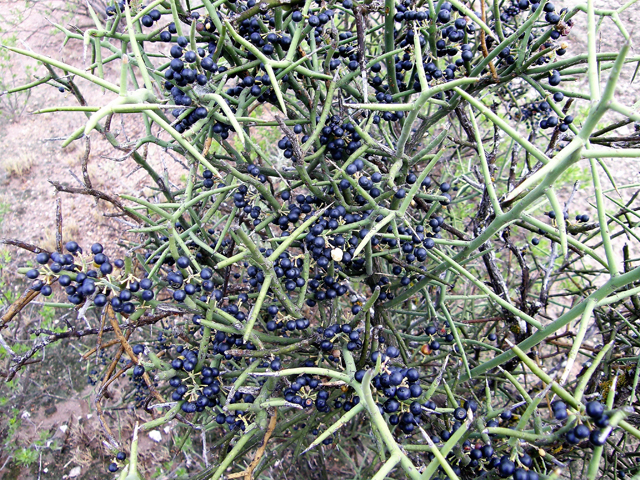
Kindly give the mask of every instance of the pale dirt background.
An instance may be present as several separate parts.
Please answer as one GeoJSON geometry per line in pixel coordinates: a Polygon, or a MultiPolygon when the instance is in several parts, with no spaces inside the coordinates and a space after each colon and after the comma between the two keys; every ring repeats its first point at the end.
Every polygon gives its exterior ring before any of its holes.
{"type": "MultiPolygon", "coordinates": [[[[90,197],[56,193],[49,179],[73,187],[82,187],[77,178],[82,178],[81,161],[85,148],[84,141],[73,143],[63,151],[60,146],[64,138],[87,121],[82,113],[71,113],[32,115],[34,110],[57,105],[76,106],[76,100],[70,93],[61,93],[54,87],[42,86],[34,90],[23,113],[14,119],[0,118],[0,238],[16,239],[51,250],[55,250],[55,220],[56,198],[61,199],[64,240],[76,239],[85,249],[95,242],[103,243],[113,255],[126,249],[117,245],[118,239],[135,240],[126,230],[132,227],[118,218],[106,218],[103,213],[116,213],[106,202],[97,203],[90,197]]],[[[104,438],[94,407],[95,388],[87,384],[87,373],[77,369],[78,352],[68,344],[53,351],[45,365],[47,383],[27,369],[22,374],[18,386],[10,391],[8,406],[19,410],[22,426],[15,441],[20,445],[33,445],[42,432],[49,432],[64,448],[53,461],[45,454],[32,470],[6,466],[9,452],[0,452],[0,479],[34,479],[34,470],[40,478],[75,478],[92,479],[115,478],[106,469],[112,458],[103,444],[104,438]]],[[[19,40],[15,46],[46,55],[76,66],[90,63],[90,57],[85,60],[82,42],[72,40],[63,48],[64,37],[51,24],[58,23],[68,28],[77,25],[84,28],[91,24],[89,18],[81,15],[83,2],[37,1],[33,9],[25,9],[25,2],[0,1],[0,35],[4,38],[15,34],[19,40]],[[24,11],[24,18],[17,26],[8,24],[15,16],[12,11],[24,11]]],[[[88,169],[94,188],[113,194],[153,195],[147,175],[130,159],[120,160],[126,153],[114,149],[94,131],[88,169]]],[[[145,434],[141,438],[141,467],[146,479],[164,462],[174,459],[176,466],[188,466],[191,460],[182,456],[178,458],[170,450],[173,432],[170,427],[160,433],[162,442],[156,443],[145,434]]],[[[0,254],[0,271],[9,281],[5,288],[19,295],[26,288],[22,279],[9,273],[33,258],[31,253],[0,244],[0,252],[10,252],[11,259],[8,265],[0,254]]],[[[109,425],[122,427],[115,435],[128,446],[135,422],[143,423],[150,418],[140,412],[125,408],[107,414],[109,425]]],[[[166,171],[169,181],[179,185],[186,169],[158,148],[148,152],[150,164],[160,172],[166,171]]],[[[111,129],[123,146],[128,146],[144,133],[135,117],[114,119],[111,129]]],[[[32,59],[12,54],[10,63],[1,68],[5,81],[15,74],[15,85],[25,84],[25,67],[37,65],[32,59]]],[[[94,87],[84,80],[75,78],[89,105],[104,105],[114,98],[113,94],[94,87]]],[[[106,406],[118,405],[125,382],[117,381],[110,389],[106,406]]],[[[105,79],[119,79],[119,74],[109,64],[105,69],[105,79]]],[[[37,304],[25,317],[29,321],[37,321],[37,304]]],[[[47,71],[39,66],[35,73],[41,77],[47,71]]],[[[0,427],[0,441],[6,432],[0,427]]]]}

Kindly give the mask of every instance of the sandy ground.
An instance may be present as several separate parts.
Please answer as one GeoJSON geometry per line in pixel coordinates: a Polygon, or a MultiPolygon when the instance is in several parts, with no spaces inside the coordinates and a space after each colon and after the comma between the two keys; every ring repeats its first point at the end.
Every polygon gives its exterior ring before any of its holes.
{"type": "MultiPolygon", "coordinates": [[[[72,239],[86,247],[97,241],[109,246],[112,253],[124,250],[116,243],[121,239],[133,241],[137,238],[126,233],[130,226],[121,219],[104,216],[116,211],[108,204],[90,197],[56,193],[49,179],[71,187],[81,187],[81,163],[86,148],[83,141],[73,143],[65,149],[61,148],[62,140],[87,121],[83,114],[71,113],[34,115],[29,112],[58,105],[77,106],[75,97],[49,86],[42,86],[34,90],[23,113],[14,119],[0,118],[0,238],[16,239],[52,250],[55,246],[55,222],[56,200],[60,199],[63,218],[64,241],[72,239]]],[[[52,431],[51,438],[66,446],[53,464],[46,455],[37,472],[44,478],[65,478],[70,474],[76,478],[111,478],[105,469],[111,459],[103,444],[104,437],[92,403],[95,387],[80,387],[88,381],[81,371],[78,378],[71,379],[72,372],[41,384],[42,379],[25,371],[21,380],[24,385],[41,392],[41,397],[23,396],[20,390],[9,393],[10,402],[22,411],[22,427],[18,441],[27,445],[40,438],[41,432],[52,431]]],[[[56,32],[50,21],[70,26],[69,18],[82,27],[90,24],[87,18],[75,16],[78,8],[66,9],[72,2],[39,2],[34,10],[27,11],[20,25],[8,27],[0,14],[0,32],[13,32],[19,40],[16,45],[80,67],[84,62],[82,42],[72,41],[63,48],[64,36],[56,32]]],[[[112,194],[153,195],[147,175],[130,159],[121,159],[126,152],[115,150],[94,131],[88,169],[94,188],[112,194]]],[[[162,431],[163,443],[157,445],[145,435],[141,439],[142,468],[148,473],[170,457],[166,441],[172,436],[162,431]]],[[[185,168],[159,149],[149,149],[148,160],[160,172],[165,172],[171,184],[180,184],[185,168]]],[[[144,133],[139,126],[139,117],[114,119],[112,130],[123,147],[127,147],[144,133]]],[[[1,67],[6,82],[15,73],[15,85],[25,83],[27,68],[36,66],[35,60],[12,54],[1,67]]],[[[109,423],[122,427],[118,434],[127,446],[135,421],[142,423],[149,419],[128,409],[109,414],[109,423]]],[[[79,78],[76,82],[90,105],[104,105],[113,97],[79,78]]],[[[2,245],[0,250],[10,252],[11,262],[0,266],[0,270],[8,272],[32,259],[30,252],[2,245]]],[[[7,457],[0,452],[0,478],[34,478],[29,470],[2,469],[7,457]]],[[[24,282],[7,275],[10,280],[3,288],[18,294],[24,289],[24,282]]],[[[77,360],[71,348],[67,359],[49,359],[48,363],[73,365],[77,360]]],[[[24,3],[1,1],[0,12],[7,12],[24,3]]],[[[121,386],[118,381],[110,390],[112,405],[117,399],[121,386]]],[[[105,71],[106,78],[119,78],[108,66],[105,71]]],[[[34,71],[40,76],[47,72],[40,66],[34,71]]],[[[6,109],[6,98],[0,98],[0,108],[6,109]]]]}
{"type": "MultiPolygon", "coordinates": [[[[124,237],[129,226],[120,219],[107,218],[103,214],[115,212],[109,205],[101,201],[97,206],[93,198],[57,193],[48,180],[56,181],[70,187],[81,187],[81,164],[85,149],[84,141],[77,141],[62,150],[61,141],[87,121],[83,113],[67,112],[56,115],[46,114],[34,115],[29,113],[43,108],[61,105],[77,106],[76,99],[69,93],[60,93],[56,88],[45,85],[34,90],[24,113],[13,121],[2,120],[0,124],[0,202],[3,206],[3,220],[0,224],[0,237],[15,238],[50,249],[54,246],[55,212],[56,197],[61,199],[65,240],[74,238],[82,245],[88,245],[96,241],[115,244],[118,239],[124,237]]],[[[138,169],[136,164],[126,156],[127,150],[142,134],[139,118],[131,116],[115,118],[112,125],[112,131],[121,143],[122,151],[113,149],[96,131],[91,136],[92,141],[88,169],[94,188],[111,194],[152,195],[152,191],[147,188],[152,184],[145,172],[138,169]]],[[[33,13],[19,26],[17,47],[30,49],[73,65],[88,64],[81,42],[73,40],[63,47],[64,36],[55,30],[49,22],[54,22],[57,16],[64,20],[63,12],[54,11],[48,15],[33,13]]],[[[184,167],[159,149],[151,147],[147,153],[148,162],[160,173],[166,172],[171,183],[181,184],[180,176],[185,173],[184,167]]],[[[90,105],[105,105],[114,97],[80,78],[76,83],[90,105]]],[[[35,65],[35,60],[11,54],[11,70],[23,80],[25,68],[35,65]]],[[[111,65],[105,68],[105,78],[119,78],[119,73],[114,73],[111,65]]],[[[88,20],[81,17],[75,21],[80,25],[88,25],[88,20]]],[[[25,257],[14,249],[15,258],[24,261],[25,257]]],[[[41,67],[35,72],[40,76],[47,72],[41,67]]],[[[0,2],[0,8],[6,6],[16,2],[0,2]]],[[[67,2],[46,2],[58,6],[67,2]]]]}

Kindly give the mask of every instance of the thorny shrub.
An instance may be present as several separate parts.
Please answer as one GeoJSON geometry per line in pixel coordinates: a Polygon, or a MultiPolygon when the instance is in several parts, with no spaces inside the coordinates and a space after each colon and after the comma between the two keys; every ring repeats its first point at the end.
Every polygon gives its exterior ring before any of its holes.
{"type": "Polygon", "coordinates": [[[640,270],[628,250],[616,252],[611,239],[624,234],[635,245],[638,214],[618,199],[615,212],[607,211],[601,177],[618,157],[639,157],[618,131],[639,117],[614,97],[621,69],[640,58],[629,56],[629,35],[620,17],[633,2],[615,9],[595,9],[591,0],[568,11],[544,0],[341,1],[281,0],[154,1],[146,6],[134,0],[91,12],[94,26],[83,31],[58,26],[68,41],[83,42],[91,54],[90,67],[74,66],[16,47],[8,50],[41,61],[44,74],[10,94],[46,85],[71,94],[81,105],[43,109],[39,113],[73,111],[86,114],[88,122],[65,140],[85,143],[83,188],[54,184],[59,191],[93,196],[112,205],[135,226],[138,242],[124,241],[129,253],[118,259],[111,245],[67,243],[50,252],[16,241],[6,241],[34,251],[34,267],[19,270],[34,284],[2,317],[1,329],[19,320],[19,311],[37,296],[62,298],[75,314],[62,331],[34,330],[31,350],[19,356],[2,336],[7,379],[40,358],[45,347],[63,338],[92,339],[96,346],[84,352],[83,362],[100,355],[102,368],[89,379],[96,385],[95,402],[113,458],[108,470],[137,479],[136,436],[128,455],[103,415],[108,385],[121,376],[131,377],[131,401],[150,416],[142,432],[173,422],[193,435],[190,447],[200,464],[190,478],[282,478],[281,469],[295,468],[298,474],[327,479],[327,454],[358,478],[514,478],[599,478],[639,474],[634,453],[640,433],[629,414],[637,403],[640,270]],[[115,116],[137,114],[145,132],[125,154],[147,172],[157,188],[151,200],[95,190],[86,169],[93,135],[123,149],[110,127],[115,116]],[[176,189],[141,154],[149,142],[183,157],[191,171],[176,189]],[[580,160],[589,164],[588,179],[595,189],[594,211],[572,211],[557,195],[571,190],[570,178],[580,160]],[[565,39],[578,15],[587,16],[587,50],[569,53],[565,39]],[[92,105],[75,82],[81,77],[113,94],[108,105],[92,105]],[[596,39],[603,28],[616,28],[627,41],[615,52],[600,52],[596,39]],[[105,76],[106,64],[120,68],[120,79],[105,76]],[[574,83],[586,77],[589,91],[580,91],[574,83]]]}

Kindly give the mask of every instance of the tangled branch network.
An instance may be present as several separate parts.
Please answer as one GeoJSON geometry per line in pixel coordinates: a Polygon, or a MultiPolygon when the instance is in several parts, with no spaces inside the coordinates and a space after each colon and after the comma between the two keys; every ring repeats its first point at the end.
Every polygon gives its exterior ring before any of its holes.
{"type": "Polygon", "coordinates": [[[46,74],[8,94],[47,85],[68,93],[80,104],[43,109],[36,113],[79,112],[88,120],[62,143],[84,142],[83,188],[54,184],[60,192],[97,197],[133,224],[124,256],[112,245],[80,246],[72,239],[51,252],[17,241],[6,241],[35,252],[35,267],[19,270],[34,283],[3,315],[0,330],[19,320],[21,311],[39,295],[73,314],[64,331],[34,330],[34,344],[22,356],[0,335],[8,359],[7,379],[38,360],[49,345],[65,338],[96,341],[83,360],[98,356],[104,365],[95,374],[95,403],[114,459],[108,469],[128,479],[144,475],[137,461],[137,431],[128,457],[104,415],[107,389],[123,375],[131,378],[131,401],[149,417],[145,431],[176,421],[203,444],[199,478],[278,478],[292,469],[311,478],[328,478],[325,457],[330,449],[354,478],[468,479],[615,478],[622,474],[640,478],[634,456],[640,436],[633,419],[639,370],[640,271],[632,254],[638,246],[638,209],[621,195],[635,185],[615,185],[611,163],[639,157],[636,134],[624,133],[640,116],[615,97],[621,73],[640,58],[630,55],[630,36],[621,19],[634,0],[615,9],[596,9],[593,0],[567,11],[544,0],[361,0],[190,0],[155,0],[148,4],[135,0],[110,4],[103,13],[89,8],[94,25],[84,31],[57,25],[67,42],[82,42],[91,56],[85,65],[72,65],[20,48],[8,50],[41,61],[46,74]],[[147,199],[96,190],[87,171],[92,142],[103,138],[146,172],[155,192],[147,199]],[[593,220],[583,211],[570,215],[578,164],[593,189],[593,220]],[[146,148],[178,156],[188,169],[184,182],[174,186],[146,148]],[[143,131],[133,144],[123,145],[110,127],[117,116],[132,116],[143,131]],[[587,19],[587,51],[567,56],[572,25],[587,19]],[[104,89],[106,104],[94,105],[83,93],[79,79],[104,89]],[[601,51],[597,40],[605,28],[622,39],[619,51],[601,51]]]}

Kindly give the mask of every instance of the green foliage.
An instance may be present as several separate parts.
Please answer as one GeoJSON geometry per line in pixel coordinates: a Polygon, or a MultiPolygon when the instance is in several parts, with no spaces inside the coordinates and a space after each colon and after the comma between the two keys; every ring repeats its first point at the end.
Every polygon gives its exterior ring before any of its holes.
{"type": "Polygon", "coordinates": [[[15,121],[26,109],[31,94],[31,90],[21,91],[13,93],[10,92],[23,83],[25,79],[30,79],[35,71],[35,67],[27,64],[21,72],[16,68],[9,51],[3,47],[14,47],[17,43],[17,37],[15,34],[7,35],[0,31],[0,73],[0,92],[4,93],[0,96],[0,116],[11,121],[15,121]],[[3,94],[9,90],[10,93],[3,94]]]}
{"type": "Polygon", "coordinates": [[[14,454],[14,461],[20,466],[29,467],[38,461],[39,455],[37,451],[29,448],[21,447],[14,454]]]}
{"type": "Polygon", "coordinates": [[[10,211],[10,204],[5,202],[0,202],[0,226],[4,220],[4,218],[9,211],[10,211]]]}
{"type": "MultiPolygon", "coordinates": [[[[11,261],[12,257],[10,251],[5,249],[0,249],[0,308],[5,307],[13,303],[17,298],[15,291],[10,286],[10,272],[7,271],[7,267],[11,261]]],[[[0,204],[0,224],[2,220],[2,204],[0,204]]]]}

